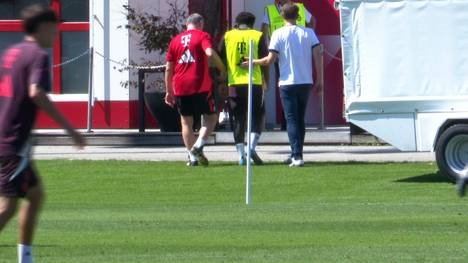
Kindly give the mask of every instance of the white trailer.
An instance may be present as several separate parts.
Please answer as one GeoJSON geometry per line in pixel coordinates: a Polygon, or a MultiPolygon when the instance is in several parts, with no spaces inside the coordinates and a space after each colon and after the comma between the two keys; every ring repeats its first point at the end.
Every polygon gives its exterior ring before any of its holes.
{"type": "Polygon", "coordinates": [[[440,172],[453,180],[468,173],[468,0],[342,0],[336,3],[340,11],[344,77],[345,115],[347,120],[403,151],[435,151],[436,159],[440,172]]]}

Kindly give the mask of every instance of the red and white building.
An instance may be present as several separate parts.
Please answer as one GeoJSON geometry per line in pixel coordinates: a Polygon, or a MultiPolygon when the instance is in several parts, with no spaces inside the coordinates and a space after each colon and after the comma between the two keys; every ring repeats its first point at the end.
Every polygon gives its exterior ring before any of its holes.
{"type": "MultiPolygon", "coordinates": [[[[0,4],[0,52],[10,44],[20,41],[23,36],[18,13],[23,7],[33,3],[41,3],[50,4],[60,17],[59,32],[53,47],[50,51],[53,83],[51,98],[68,119],[78,128],[86,128],[88,92],[89,58],[86,52],[94,46],[93,80],[94,98],[92,128],[136,128],[138,120],[137,88],[123,86],[122,82],[137,81],[135,72],[123,71],[120,63],[137,62],[144,60],[162,61],[165,59],[157,54],[146,54],[138,48],[138,37],[120,26],[128,24],[123,6],[128,5],[142,11],[148,12],[167,17],[169,10],[168,2],[176,3],[188,13],[195,11],[200,12],[212,12],[206,15],[219,18],[215,39],[220,37],[224,28],[231,24],[235,16],[241,11],[249,11],[257,16],[256,28],[260,29],[265,5],[270,4],[274,0],[61,0],[2,0],[0,4]],[[209,2],[218,7],[212,11],[209,2]]],[[[333,7],[333,0],[301,0],[317,20],[316,32],[326,51],[325,58],[325,125],[343,125],[343,95],[342,72],[338,13],[333,7]]],[[[267,124],[276,125],[279,121],[277,99],[272,87],[266,96],[267,104],[267,124]]],[[[313,93],[306,117],[309,124],[314,125],[320,123],[319,98],[313,93]]],[[[56,124],[42,114],[37,121],[36,128],[55,128],[56,124]]],[[[147,113],[147,127],[157,125],[147,113]]]]}

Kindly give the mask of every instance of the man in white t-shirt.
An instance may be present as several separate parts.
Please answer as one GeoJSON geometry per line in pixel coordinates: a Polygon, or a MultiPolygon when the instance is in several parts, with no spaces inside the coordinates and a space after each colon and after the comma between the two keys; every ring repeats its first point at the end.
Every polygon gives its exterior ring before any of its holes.
{"type": "MultiPolygon", "coordinates": [[[[263,22],[261,27],[261,31],[269,38],[271,38],[272,33],[276,30],[284,26],[284,21],[280,13],[283,5],[288,4],[296,4],[299,8],[299,15],[296,24],[300,26],[308,27],[314,29],[315,29],[315,19],[309,11],[305,8],[304,4],[300,3],[295,3],[291,0],[275,0],[270,4],[265,7],[263,22]]],[[[275,78],[275,85],[276,95],[279,96],[279,92],[277,84],[278,82],[279,69],[277,64],[274,65],[275,73],[270,75],[271,77],[275,78]]],[[[279,112],[280,121],[282,130],[286,130],[286,122],[284,116],[279,112]]],[[[281,112],[282,110],[281,106],[280,108],[281,112]]]]}
{"type": "MultiPolygon", "coordinates": [[[[279,77],[280,95],[284,113],[286,119],[288,135],[291,148],[291,154],[289,162],[289,166],[303,166],[303,148],[305,133],[305,123],[304,118],[310,91],[312,87],[316,92],[321,93],[323,89],[323,57],[322,48],[313,30],[305,27],[297,26],[296,23],[299,13],[299,8],[293,4],[286,4],[282,6],[281,14],[285,22],[285,26],[273,32],[270,43],[268,56],[260,59],[254,59],[254,64],[263,65],[273,64],[278,58],[280,75],[279,77]],[[312,67],[313,61],[316,67],[317,79],[314,85],[312,73],[312,67]]],[[[245,66],[249,62],[244,62],[245,66]]]]}

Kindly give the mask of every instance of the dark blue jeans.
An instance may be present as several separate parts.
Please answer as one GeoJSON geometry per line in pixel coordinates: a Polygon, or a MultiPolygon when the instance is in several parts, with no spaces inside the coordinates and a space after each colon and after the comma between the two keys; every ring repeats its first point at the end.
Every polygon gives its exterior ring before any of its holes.
{"type": "Polygon", "coordinates": [[[291,157],[298,159],[302,159],[305,134],[305,113],[310,92],[312,85],[310,84],[300,84],[298,85],[292,85],[280,86],[280,95],[283,107],[284,114],[287,125],[287,129],[291,150],[291,157]]]}

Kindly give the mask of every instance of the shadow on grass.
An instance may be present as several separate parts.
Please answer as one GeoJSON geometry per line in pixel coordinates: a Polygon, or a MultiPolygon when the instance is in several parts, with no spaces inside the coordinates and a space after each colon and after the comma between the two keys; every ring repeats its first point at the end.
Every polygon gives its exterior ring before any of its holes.
{"type": "Polygon", "coordinates": [[[394,182],[401,183],[452,183],[448,178],[437,173],[429,173],[431,174],[426,174],[397,180],[394,182]]]}

